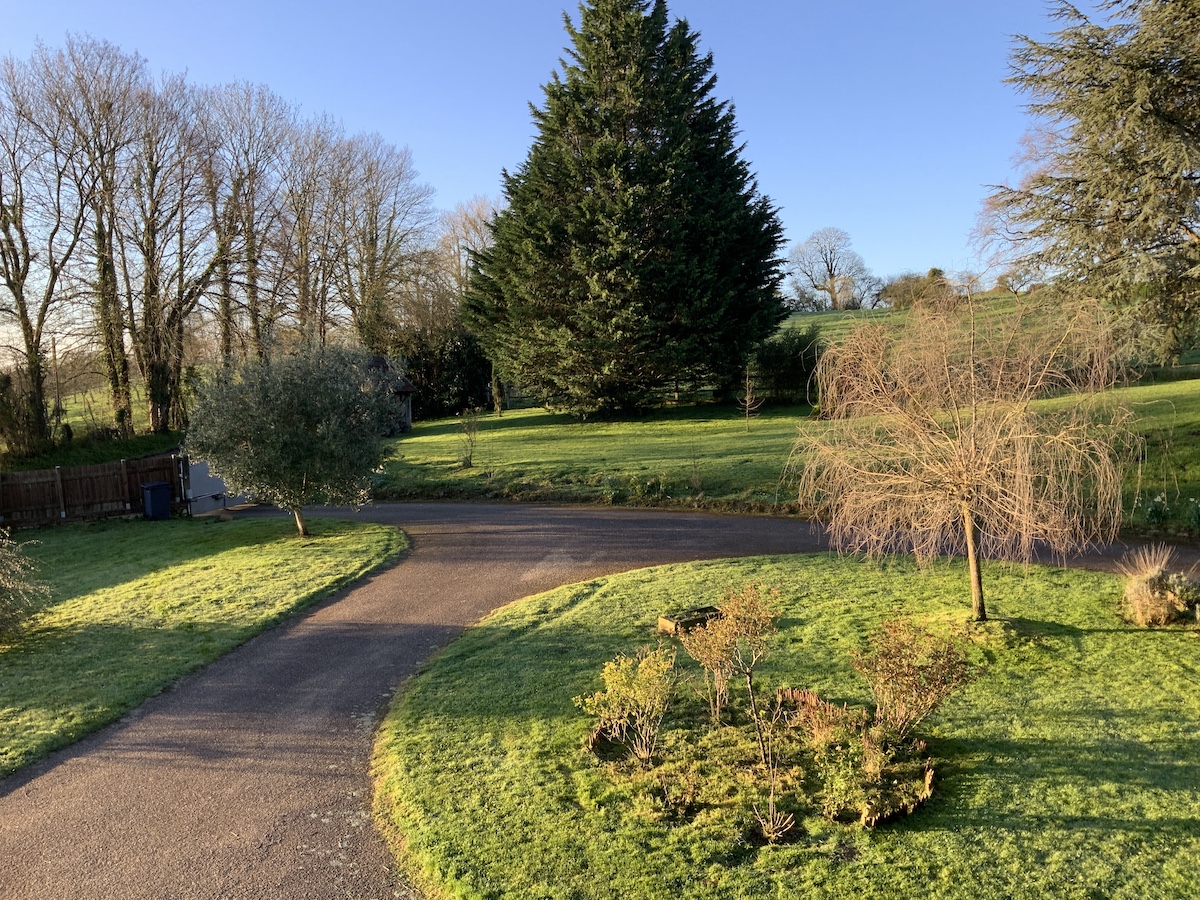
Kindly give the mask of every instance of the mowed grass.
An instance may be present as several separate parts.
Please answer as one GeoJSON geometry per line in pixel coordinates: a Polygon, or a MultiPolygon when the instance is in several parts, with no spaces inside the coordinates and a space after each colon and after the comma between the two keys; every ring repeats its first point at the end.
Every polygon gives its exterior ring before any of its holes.
{"type": "Polygon", "coordinates": [[[748,423],[735,407],[704,405],[664,410],[642,418],[617,422],[584,422],[540,409],[515,410],[481,416],[471,468],[462,467],[463,439],[462,420],[454,418],[415,424],[413,431],[397,440],[375,492],[376,499],[445,498],[481,498],[616,504],[775,509],[793,499],[782,477],[796,428],[809,407],[764,408],[748,423]]]}
{"type": "MultiPolygon", "coordinates": [[[[375,490],[377,499],[483,498],[637,505],[661,505],[790,513],[797,509],[787,466],[797,431],[825,428],[808,407],[764,407],[749,423],[735,406],[706,405],[665,410],[645,418],[616,422],[584,422],[536,408],[481,416],[472,467],[462,467],[463,431],[460,418],[417,423],[411,433],[397,440],[375,490]]],[[[1141,532],[1195,534],[1200,528],[1195,511],[1200,500],[1200,380],[1137,385],[1112,391],[1112,400],[1128,405],[1136,416],[1135,430],[1144,438],[1144,458],[1132,462],[1126,481],[1125,498],[1127,526],[1141,532]],[[1147,503],[1161,494],[1168,509],[1163,522],[1147,522],[1147,503]]]]}
{"type": "Polygon", "coordinates": [[[18,539],[38,541],[26,551],[40,562],[40,577],[52,586],[53,597],[16,642],[0,646],[0,775],[4,775],[112,721],[189,672],[207,664],[288,615],[323,598],[397,555],[405,545],[403,534],[389,527],[320,519],[311,522],[312,538],[299,538],[290,519],[254,519],[220,522],[212,518],[163,522],[115,521],[21,532],[18,539]]]}
{"type": "MultiPolygon", "coordinates": [[[[678,820],[625,779],[630,769],[598,761],[581,747],[592,722],[572,705],[572,697],[596,690],[604,661],[653,641],[657,615],[719,600],[725,588],[752,580],[781,589],[781,629],[758,679],[762,696],[780,685],[810,687],[836,702],[867,703],[870,694],[849,664],[848,652],[885,618],[900,614],[962,622],[968,615],[965,570],[955,563],[921,574],[903,560],[882,566],[829,556],[793,556],[666,566],[566,587],[510,605],[468,632],[407,686],[385,722],[376,745],[377,809],[401,860],[437,898],[712,898],[1074,898],[1175,898],[1193,896],[1200,873],[1200,642],[1196,628],[1136,630],[1114,614],[1121,587],[1113,576],[1052,568],[988,566],[984,574],[995,621],[975,632],[989,670],[923,725],[939,777],[930,803],[907,819],[872,830],[830,823],[811,811],[801,816],[790,840],[772,847],[755,838],[753,821],[714,804],[678,820]]],[[[667,748],[672,730],[674,712],[665,721],[667,748]]]]}

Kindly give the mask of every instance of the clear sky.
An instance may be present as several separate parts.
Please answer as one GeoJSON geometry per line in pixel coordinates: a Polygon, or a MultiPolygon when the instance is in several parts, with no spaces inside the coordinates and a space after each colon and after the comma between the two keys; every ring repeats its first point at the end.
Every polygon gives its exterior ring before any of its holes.
{"type": "MultiPolygon", "coordinates": [[[[763,191],[780,207],[789,247],[821,226],[846,229],[870,268],[881,276],[938,266],[952,272],[983,268],[969,237],[988,186],[1011,179],[1019,138],[1030,124],[1018,95],[1004,81],[1013,34],[1042,35],[1051,27],[1043,0],[667,0],[672,16],[685,18],[714,56],[718,98],[734,102],[746,155],[763,191]]],[[[533,135],[528,104],[539,103],[567,42],[562,13],[578,18],[575,0],[343,0],[336,2],[269,0],[206,0],[196,3],[137,0],[0,0],[0,51],[26,58],[38,39],[54,47],[70,32],[107,40],[146,58],[153,72],[186,72],[192,83],[260,82],[310,114],[330,113],[352,131],[376,131],[397,145],[409,146],[421,178],[436,189],[436,203],[445,209],[476,194],[498,196],[502,168],[515,169],[524,159],[533,135]]]]}

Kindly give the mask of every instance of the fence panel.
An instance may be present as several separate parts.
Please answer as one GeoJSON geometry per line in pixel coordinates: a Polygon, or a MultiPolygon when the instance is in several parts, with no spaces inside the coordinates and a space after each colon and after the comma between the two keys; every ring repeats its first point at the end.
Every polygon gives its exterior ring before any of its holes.
{"type": "Polygon", "coordinates": [[[182,473],[186,471],[186,461],[175,455],[86,466],[0,474],[0,526],[28,526],[136,513],[143,509],[142,484],[165,482],[171,485],[172,507],[185,503],[185,487],[182,473]]]}

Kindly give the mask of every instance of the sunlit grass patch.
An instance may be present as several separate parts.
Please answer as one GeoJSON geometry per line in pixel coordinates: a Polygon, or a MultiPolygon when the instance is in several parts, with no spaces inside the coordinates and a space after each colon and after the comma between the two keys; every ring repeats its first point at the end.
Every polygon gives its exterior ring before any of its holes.
{"type": "Polygon", "coordinates": [[[396,555],[405,545],[403,535],[389,527],[327,520],[313,522],[313,538],[298,538],[290,518],[221,522],[214,519],[174,520],[169,522],[115,521],[22,532],[21,539],[39,542],[27,550],[40,562],[39,577],[51,583],[52,602],[30,621],[21,640],[0,648],[0,775],[5,774],[112,721],[185,674],[213,660],[288,615],[323,598],[396,555]]]}
{"type": "MultiPolygon", "coordinates": [[[[883,620],[901,614],[961,625],[968,616],[965,569],[956,563],[921,574],[904,561],[880,565],[808,555],[667,566],[566,587],[512,605],[484,621],[441,655],[404,693],[385,723],[376,747],[377,810],[400,848],[401,860],[429,884],[434,896],[505,898],[997,897],[1188,897],[1200,871],[1200,705],[1196,629],[1138,630],[1116,615],[1122,586],[1114,576],[1050,568],[991,566],[984,572],[994,621],[975,632],[977,652],[989,667],[982,677],[948,701],[925,726],[938,776],[932,800],[913,816],[874,830],[830,823],[812,809],[798,818],[795,833],[775,847],[755,839],[753,821],[711,795],[682,818],[669,814],[653,785],[629,767],[598,760],[581,747],[592,723],[570,700],[597,688],[604,662],[654,640],[657,615],[718,600],[727,587],[753,581],[780,588],[781,629],[759,674],[763,695],[782,685],[812,688],[838,703],[868,704],[870,695],[848,657],[883,620]]],[[[660,766],[682,758],[697,766],[714,765],[721,742],[736,741],[731,730],[716,733],[700,751],[679,741],[681,717],[704,713],[703,700],[687,698],[667,717],[660,766]]],[[[731,770],[730,795],[740,790],[731,770]]]]}

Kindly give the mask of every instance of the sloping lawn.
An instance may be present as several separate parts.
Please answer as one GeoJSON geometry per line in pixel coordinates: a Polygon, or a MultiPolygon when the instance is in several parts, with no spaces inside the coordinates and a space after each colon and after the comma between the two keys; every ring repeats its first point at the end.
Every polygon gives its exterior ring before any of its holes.
{"type": "MultiPolygon", "coordinates": [[[[695,507],[780,513],[798,511],[786,466],[798,430],[826,427],[807,407],[766,407],[748,425],[736,408],[711,405],[664,410],[640,419],[618,422],[582,422],[536,408],[481,416],[472,467],[461,467],[462,427],[458,418],[417,423],[412,432],[394,442],[388,464],[376,487],[376,499],[480,498],[695,507]]],[[[1135,427],[1145,440],[1145,457],[1130,468],[1125,484],[1126,525],[1141,534],[1200,534],[1200,380],[1135,385],[1112,392],[1114,400],[1128,405],[1137,417],[1135,427]]]]}
{"type": "Polygon", "coordinates": [[[797,425],[809,407],[768,407],[748,423],[733,407],[705,405],[670,409],[624,422],[582,421],[540,409],[515,410],[481,416],[472,467],[461,467],[462,429],[459,419],[445,419],[417,424],[411,433],[395,441],[386,469],[375,489],[375,499],[448,498],[481,498],[747,509],[775,509],[794,498],[781,478],[797,425]]]}
{"type": "MultiPolygon", "coordinates": [[[[1113,613],[1120,582],[1111,576],[1050,568],[990,566],[984,574],[995,621],[974,631],[976,651],[989,667],[983,677],[952,698],[924,725],[937,773],[933,798],[909,818],[873,829],[828,822],[815,810],[801,808],[790,839],[771,847],[755,837],[753,819],[710,796],[687,815],[672,816],[654,779],[671,773],[669,757],[689,752],[674,736],[701,702],[686,695],[666,721],[658,771],[638,780],[627,763],[600,761],[581,747],[592,722],[574,707],[571,698],[598,689],[604,661],[653,641],[657,615],[719,600],[725,588],[752,580],[781,589],[781,629],[759,677],[762,695],[783,684],[813,688],[836,702],[866,703],[870,695],[847,658],[881,620],[900,614],[963,622],[967,616],[965,571],[955,563],[921,575],[904,561],[878,565],[827,556],[794,556],[667,566],[574,585],[518,602],[494,614],[448,649],[402,692],[376,744],[377,812],[394,839],[398,858],[428,886],[431,897],[495,898],[866,898],[1172,898],[1193,896],[1200,879],[1200,632],[1193,628],[1136,631],[1113,613]]],[[[729,771],[730,797],[741,790],[743,775],[729,771]]]]}
{"type": "Polygon", "coordinates": [[[298,538],[292,521],[272,518],[220,522],[214,519],[174,520],[168,522],[114,521],[17,533],[17,539],[38,541],[27,551],[40,562],[40,577],[52,585],[53,599],[30,623],[26,635],[10,645],[0,644],[0,777],[112,721],[184,675],[208,663],[287,616],[325,597],[395,556],[405,547],[404,535],[389,527],[320,519],[311,523],[312,538],[298,538]]]}

